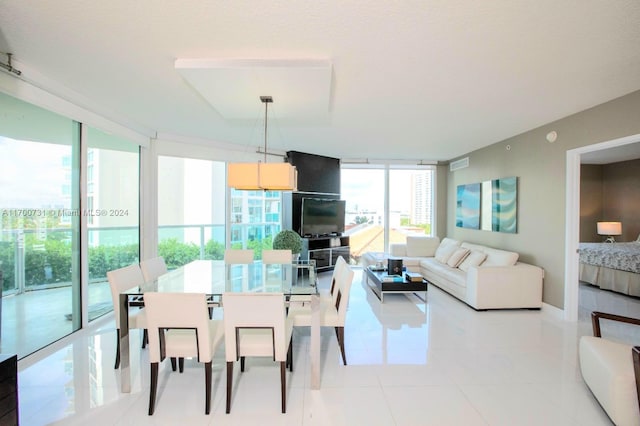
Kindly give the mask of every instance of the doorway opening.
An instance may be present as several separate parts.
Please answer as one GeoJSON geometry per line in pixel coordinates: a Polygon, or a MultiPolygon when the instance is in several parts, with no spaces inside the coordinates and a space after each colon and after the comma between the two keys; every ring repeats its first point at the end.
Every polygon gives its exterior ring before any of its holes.
{"type": "Polygon", "coordinates": [[[564,304],[564,320],[576,322],[578,318],[579,288],[579,258],[578,251],[580,216],[580,175],[581,155],[640,142],[640,134],[637,134],[586,146],[567,151],[566,168],[566,214],[565,221],[566,225],[565,236],[565,281],[564,304]]]}

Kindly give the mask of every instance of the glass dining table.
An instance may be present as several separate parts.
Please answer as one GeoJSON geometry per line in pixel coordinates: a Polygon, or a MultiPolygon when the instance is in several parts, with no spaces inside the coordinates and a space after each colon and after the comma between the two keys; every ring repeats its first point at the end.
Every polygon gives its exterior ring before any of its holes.
{"type": "Polygon", "coordinates": [[[311,389],[320,389],[320,330],[319,295],[317,289],[315,261],[296,261],[290,264],[263,264],[259,262],[248,264],[226,264],[222,261],[210,260],[197,260],[160,276],[155,280],[146,283],[141,286],[132,288],[120,294],[120,363],[121,391],[128,394],[131,390],[130,351],[128,317],[129,309],[144,307],[144,293],[153,292],[201,293],[206,294],[212,306],[220,303],[224,292],[282,292],[287,300],[293,295],[306,295],[310,296],[311,320],[310,347],[311,389]]]}

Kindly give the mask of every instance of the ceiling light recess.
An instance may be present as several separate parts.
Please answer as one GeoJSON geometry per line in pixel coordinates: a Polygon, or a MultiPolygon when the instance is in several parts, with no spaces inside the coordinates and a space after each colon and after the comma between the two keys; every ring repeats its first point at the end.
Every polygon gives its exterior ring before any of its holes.
{"type": "Polygon", "coordinates": [[[188,59],[176,59],[174,66],[183,79],[226,120],[254,120],[256,112],[255,93],[269,93],[278,99],[278,119],[280,123],[326,123],[329,119],[332,73],[332,62],[327,59],[244,59],[218,58],[188,59]]]}

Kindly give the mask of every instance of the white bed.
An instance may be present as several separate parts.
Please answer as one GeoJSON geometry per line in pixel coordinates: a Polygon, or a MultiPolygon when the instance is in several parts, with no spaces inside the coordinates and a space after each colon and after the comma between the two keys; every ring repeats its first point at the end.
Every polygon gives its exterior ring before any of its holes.
{"type": "Polygon", "coordinates": [[[579,250],[580,260],[579,277],[580,281],[586,282],[604,289],[638,297],[640,297],[640,235],[639,241],[624,243],[579,243],[579,250]]]}

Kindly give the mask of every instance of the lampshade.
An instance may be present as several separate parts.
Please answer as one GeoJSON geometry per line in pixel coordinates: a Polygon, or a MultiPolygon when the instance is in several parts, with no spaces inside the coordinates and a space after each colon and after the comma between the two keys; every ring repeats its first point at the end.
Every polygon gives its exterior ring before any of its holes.
{"type": "Polygon", "coordinates": [[[296,167],[287,162],[275,163],[267,163],[267,119],[268,105],[273,102],[272,96],[260,96],[260,101],[265,104],[265,123],[264,162],[252,163],[229,163],[227,169],[227,185],[238,190],[263,190],[286,191],[297,191],[297,171],[296,167]]]}
{"type": "Polygon", "coordinates": [[[597,233],[600,235],[608,235],[606,236],[620,235],[622,234],[621,229],[621,222],[597,222],[597,233]]]}
{"type": "Polygon", "coordinates": [[[297,191],[297,169],[290,164],[284,163],[229,163],[227,171],[227,186],[240,190],[266,190],[297,191]]]}

